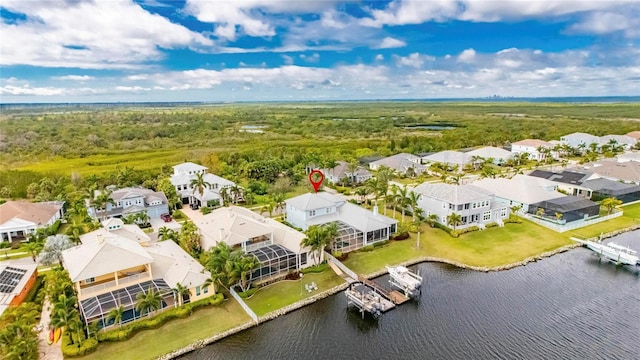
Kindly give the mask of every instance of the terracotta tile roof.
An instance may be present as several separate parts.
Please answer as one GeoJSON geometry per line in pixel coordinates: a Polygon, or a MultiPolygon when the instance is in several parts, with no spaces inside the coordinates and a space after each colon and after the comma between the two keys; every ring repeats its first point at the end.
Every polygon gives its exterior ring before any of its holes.
{"type": "Polygon", "coordinates": [[[5,223],[14,218],[17,218],[37,224],[45,224],[55,216],[62,206],[62,203],[57,204],[51,203],[34,203],[19,201],[8,201],[0,206],[0,225],[5,223]]]}

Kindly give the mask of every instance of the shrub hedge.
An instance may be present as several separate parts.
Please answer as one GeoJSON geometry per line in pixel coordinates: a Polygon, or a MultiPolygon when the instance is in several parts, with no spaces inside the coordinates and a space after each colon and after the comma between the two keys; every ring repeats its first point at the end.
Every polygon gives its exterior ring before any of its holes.
{"type": "Polygon", "coordinates": [[[90,338],[82,341],[82,343],[76,342],[71,345],[70,334],[65,331],[61,340],[62,342],[61,349],[64,357],[76,357],[85,355],[93,352],[97,350],[98,344],[98,340],[94,338],[90,338]]]}
{"type": "Polygon", "coordinates": [[[328,263],[325,262],[321,263],[321,264],[302,269],[301,270],[300,272],[304,274],[313,273],[321,273],[328,269],[329,267],[328,263]]]}

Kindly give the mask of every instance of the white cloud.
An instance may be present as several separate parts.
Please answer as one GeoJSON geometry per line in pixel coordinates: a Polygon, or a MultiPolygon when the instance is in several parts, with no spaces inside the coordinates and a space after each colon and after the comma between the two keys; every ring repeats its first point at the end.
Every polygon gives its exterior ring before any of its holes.
{"type": "Polygon", "coordinates": [[[52,1],[39,2],[36,7],[32,1],[3,1],[2,6],[12,12],[26,14],[26,21],[9,24],[1,21],[0,26],[3,40],[0,44],[0,51],[3,55],[0,59],[1,65],[29,65],[45,67],[108,68],[131,68],[145,62],[161,59],[163,55],[159,48],[171,49],[189,47],[195,48],[213,46],[212,41],[200,34],[191,31],[159,15],[149,13],[133,2],[125,0],[95,1],[94,2],[52,1]]]}
{"type": "Polygon", "coordinates": [[[377,54],[375,57],[375,61],[382,61],[384,60],[384,56],[381,54],[377,54]]]}
{"type": "Polygon", "coordinates": [[[406,57],[395,55],[394,56],[397,66],[404,67],[421,68],[426,60],[431,61],[435,60],[435,58],[427,55],[423,55],[418,53],[413,53],[406,57]]]}
{"type": "Polygon", "coordinates": [[[635,14],[631,10],[631,16],[627,13],[603,12],[594,12],[587,15],[578,23],[571,26],[567,29],[569,33],[581,33],[603,35],[621,31],[627,37],[632,38],[636,38],[640,37],[640,10],[636,9],[635,14]]]}
{"type": "Polygon", "coordinates": [[[288,55],[282,54],[281,56],[283,60],[285,65],[291,65],[295,62],[294,61],[293,57],[288,55]]]}
{"type": "Polygon", "coordinates": [[[65,75],[67,76],[62,76],[52,77],[52,79],[57,80],[61,80],[80,81],[85,81],[94,80],[95,78],[96,77],[85,75],[65,75]]]}
{"type": "Polygon", "coordinates": [[[466,63],[470,63],[474,61],[476,56],[476,52],[472,47],[461,52],[457,60],[460,62],[466,63]]]}
{"type": "Polygon", "coordinates": [[[300,54],[299,57],[306,62],[311,63],[316,63],[320,60],[320,56],[318,53],[314,53],[311,55],[300,54]]]}
{"type": "Polygon", "coordinates": [[[138,86],[118,86],[115,88],[117,91],[126,92],[144,92],[149,91],[152,89],[150,88],[138,86]]]}
{"type": "Polygon", "coordinates": [[[7,95],[20,95],[43,96],[62,95],[66,93],[66,89],[62,88],[46,87],[39,87],[19,86],[8,85],[0,87],[0,94],[7,95]]]}
{"type": "Polygon", "coordinates": [[[374,47],[378,49],[397,48],[406,46],[406,42],[390,37],[385,37],[380,44],[376,47],[374,47]]]}

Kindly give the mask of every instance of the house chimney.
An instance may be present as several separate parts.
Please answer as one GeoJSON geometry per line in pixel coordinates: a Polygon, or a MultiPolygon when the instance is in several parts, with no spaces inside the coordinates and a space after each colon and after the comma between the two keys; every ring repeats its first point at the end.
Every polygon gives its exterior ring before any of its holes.
{"type": "Polygon", "coordinates": [[[376,216],[379,214],[377,205],[374,205],[373,209],[373,213],[375,217],[376,216]]]}
{"type": "Polygon", "coordinates": [[[220,228],[219,231],[220,229],[220,241],[223,241],[224,233],[224,228],[220,228]]]}
{"type": "Polygon", "coordinates": [[[102,234],[98,234],[96,235],[97,241],[98,244],[102,244],[104,241],[104,235],[102,234]]]}

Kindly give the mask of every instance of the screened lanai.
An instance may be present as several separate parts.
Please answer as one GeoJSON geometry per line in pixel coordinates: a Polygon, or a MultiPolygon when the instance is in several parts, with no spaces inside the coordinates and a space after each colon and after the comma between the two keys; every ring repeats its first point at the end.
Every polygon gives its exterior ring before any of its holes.
{"type": "Polygon", "coordinates": [[[251,280],[256,281],[291,271],[292,269],[294,271],[298,269],[297,255],[295,253],[281,245],[277,244],[271,244],[249,252],[246,254],[255,256],[260,262],[261,266],[251,274],[251,280]]]}
{"type": "Polygon", "coordinates": [[[101,327],[105,327],[113,324],[113,321],[107,321],[108,312],[121,305],[125,310],[122,317],[122,323],[126,323],[142,316],[135,308],[138,294],[147,292],[151,289],[159,293],[162,298],[160,309],[163,309],[174,304],[173,291],[163,279],[156,279],[133,285],[105,293],[80,301],[80,309],[86,324],[98,321],[101,327]]]}
{"type": "Polygon", "coordinates": [[[337,221],[335,222],[338,227],[338,235],[333,243],[333,248],[332,250],[336,251],[349,252],[360,248],[364,246],[364,237],[362,232],[351,226],[341,221],[337,221]]]}

